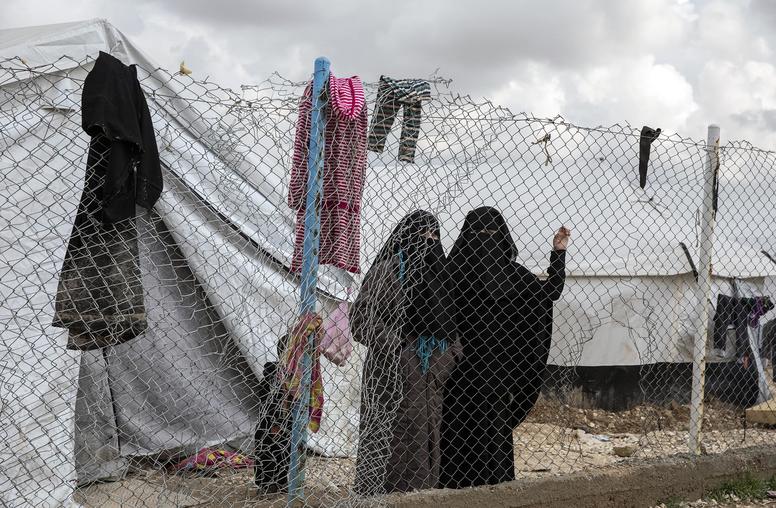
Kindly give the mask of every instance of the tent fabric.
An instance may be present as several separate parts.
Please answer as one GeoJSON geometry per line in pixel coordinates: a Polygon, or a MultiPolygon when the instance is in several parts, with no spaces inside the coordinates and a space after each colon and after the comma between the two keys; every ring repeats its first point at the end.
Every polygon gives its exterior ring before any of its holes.
{"type": "MultiPolygon", "coordinates": [[[[292,214],[282,206],[283,171],[263,178],[251,160],[234,162],[233,154],[205,135],[216,128],[187,100],[149,99],[162,157],[166,190],[154,209],[158,219],[142,221],[141,251],[145,295],[152,324],[146,334],[118,348],[84,354],[65,351],[63,331],[50,326],[57,281],[82,188],[88,141],[80,129],[80,85],[99,50],[111,52],[123,61],[148,69],[157,68],[117,30],[100,19],[94,21],[0,32],[0,58],[21,57],[20,72],[0,74],[0,87],[5,97],[0,111],[3,185],[0,236],[0,296],[7,304],[0,311],[0,343],[5,354],[0,367],[3,407],[16,431],[7,433],[5,452],[0,468],[0,499],[10,507],[31,499],[35,505],[66,506],[77,483],[121,475],[128,456],[197,448],[251,435],[258,407],[250,385],[260,379],[264,361],[275,358],[275,342],[296,312],[298,285],[285,266],[292,254],[292,214]],[[51,66],[34,73],[24,73],[24,65],[51,66]],[[33,111],[33,115],[13,115],[14,110],[33,111]],[[26,386],[34,377],[41,380],[32,387],[26,386]]],[[[314,451],[331,455],[349,454],[357,427],[357,412],[347,400],[358,397],[341,387],[358,386],[347,373],[323,361],[329,411],[318,434],[308,443],[314,451]]],[[[342,296],[351,281],[333,269],[322,273],[321,289],[342,296]]],[[[177,96],[168,79],[151,74],[143,84],[165,86],[166,97],[177,96]]],[[[339,300],[321,294],[322,314],[334,309],[339,300]]]]}
{"type": "Polygon", "coordinates": [[[216,444],[248,436],[258,418],[257,379],[240,354],[214,310],[204,305],[208,300],[164,226],[163,220],[153,213],[137,218],[145,301],[154,303],[147,308],[148,331],[135,339],[122,345],[82,354],[78,404],[82,404],[89,417],[76,410],[76,438],[83,446],[75,448],[79,483],[120,475],[123,457],[177,451],[194,452],[200,443],[216,444]]]}
{"type": "MultiPolygon", "coordinates": [[[[65,202],[77,192],[77,187],[62,179],[52,167],[39,167],[25,155],[31,151],[44,159],[55,157],[59,147],[56,140],[40,143],[48,127],[36,122],[15,124],[13,129],[2,128],[4,134],[0,139],[0,171],[6,180],[0,190],[0,250],[0,300],[0,386],[0,408],[4,446],[0,452],[0,499],[5,506],[56,506],[68,504],[75,484],[73,417],[76,401],[79,358],[78,353],[65,350],[67,333],[50,325],[59,272],[75,210],[46,204],[65,202]],[[33,223],[25,222],[25,217],[36,217],[33,223]]],[[[49,126],[57,129],[67,120],[59,114],[50,118],[49,126]]]]}
{"type": "MultiPolygon", "coordinates": [[[[693,312],[697,305],[696,286],[692,273],[670,277],[608,278],[568,277],[563,295],[557,304],[554,318],[553,339],[549,355],[549,363],[553,365],[583,367],[645,365],[656,363],[690,363],[693,358],[693,345],[699,324],[693,312]],[[594,300],[588,297],[592,294],[598,295],[594,300]]],[[[776,279],[771,277],[739,279],[738,285],[750,295],[776,295],[776,279]]],[[[732,286],[729,278],[714,277],[712,281],[712,303],[718,294],[732,294],[732,286]]],[[[766,319],[772,319],[776,312],[771,311],[766,319]]],[[[709,327],[715,310],[712,306],[709,327]]]]}
{"type": "MultiPolygon", "coordinates": [[[[0,341],[0,393],[5,449],[0,452],[0,500],[11,507],[23,500],[38,505],[66,505],[78,480],[120,475],[129,456],[202,446],[248,435],[256,403],[250,396],[250,385],[261,378],[264,362],[276,359],[275,341],[297,313],[298,283],[288,270],[293,252],[293,212],[285,204],[292,139],[286,117],[270,111],[260,119],[246,118],[254,128],[269,122],[268,142],[255,148],[227,142],[246,122],[241,109],[198,102],[187,88],[191,78],[171,79],[119,31],[102,19],[0,31],[0,58],[22,58],[8,62],[16,71],[0,70],[0,171],[4,178],[0,193],[0,341]],[[50,326],[59,274],[83,184],[87,139],[80,129],[80,86],[99,50],[146,70],[140,75],[153,116],[166,187],[142,235],[147,297],[159,304],[148,333],[123,347],[86,354],[65,351],[63,331],[50,326]],[[134,397],[138,391],[156,394],[141,405],[134,397]]],[[[561,131],[551,139],[564,147],[540,172],[530,153],[509,154],[515,137],[536,138],[531,124],[503,128],[513,117],[482,127],[470,113],[445,118],[439,138],[420,137],[418,166],[387,165],[378,154],[370,154],[362,206],[362,269],[365,273],[395,223],[411,209],[424,208],[438,215],[447,252],[469,210],[486,204],[502,209],[519,247],[518,260],[542,276],[553,232],[563,223],[573,229],[566,290],[556,306],[551,362],[558,365],[632,365],[659,361],[686,362],[697,326],[691,268],[679,243],[687,245],[697,264],[698,225],[705,147],[686,145],[682,161],[654,150],[648,187],[643,190],[633,180],[638,139],[614,132],[608,142],[624,150],[611,150],[590,133],[561,131]]],[[[760,219],[768,211],[736,205],[736,199],[753,193],[757,182],[722,172],[714,257],[715,291],[725,291],[725,277],[743,277],[754,291],[773,292],[776,265],[762,256],[758,238],[773,238],[776,226],[760,219]]],[[[310,448],[326,455],[352,455],[356,449],[363,350],[358,345],[345,369],[322,360],[326,408],[320,432],[311,436],[310,448]]],[[[318,285],[322,315],[332,312],[361,279],[324,266],[318,285]]]]}

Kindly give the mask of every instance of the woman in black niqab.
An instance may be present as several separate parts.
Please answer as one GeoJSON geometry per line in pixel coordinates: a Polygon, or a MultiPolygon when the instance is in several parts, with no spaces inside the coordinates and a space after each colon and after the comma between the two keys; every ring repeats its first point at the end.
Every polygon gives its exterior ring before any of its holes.
{"type": "Polygon", "coordinates": [[[441,458],[441,425],[443,393],[446,381],[460,352],[452,309],[445,255],[439,237],[439,226],[435,217],[426,211],[416,211],[401,220],[381,250],[365,278],[358,296],[351,309],[350,324],[354,339],[368,348],[363,371],[358,448],[354,489],[359,495],[374,495],[390,492],[432,488],[438,484],[441,458]]]}
{"type": "Polygon", "coordinates": [[[443,418],[441,487],[450,488],[495,484],[515,479],[512,431],[525,419],[538,398],[550,346],[553,302],[561,296],[565,279],[565,250],[570,232],[562,227],[555,236],[547,280],[543,281],[515,261],[517,249],[505,220],[498,210],[487,206],[470,212],[450,254],[449,269],[455,285],[453,293],[456,320],[463,347],[463,357],[448,380],[444,399],[443,418]]]}
{"type": "Polygon", "coordinates": [[[405,291],[401,307],[404,336],[423,336],[443,338],[451,334],[454,325],[449,302],[450,294],[446,269],[446,259],[440,239],[440,226],[434,215],[424,211],[416,211],[403,218],[396,227],[378,255],[375,265],[396,258],[399,262],[399,278],[405,291]]]}

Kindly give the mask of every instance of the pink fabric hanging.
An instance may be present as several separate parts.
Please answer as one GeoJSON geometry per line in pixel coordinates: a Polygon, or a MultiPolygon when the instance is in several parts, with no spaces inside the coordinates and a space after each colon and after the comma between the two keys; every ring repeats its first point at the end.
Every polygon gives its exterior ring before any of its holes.
{"type": "Polygon", "coordinates": [[[347,119],[356,119],[360,114],[364,107],[365,101],[365,97],[363,85],[359,77],[355,76],[348,78],[337,78],[331,73],[329,83],[329,94],[332,104],[334,110],[347,119]]]}
{"type": "Polygon", "coordinates": [[[344,366],[351,355],[353,350],[349,325],[348,310],[348,306],[347,302],[341,302],[328,318],[324,322],[324,334],[321,343],[321,352],[326,358],[338,366],[344,366]]]}
{"type": "MultiPolygon", "coordinates": [[[[353,273],[360,273],[360,210],[367,158],[367,108],[362,105],[357,115],[351,119],[347,116],[358,109],[358,90],[348,103],[349,91],[345,90],[340,95],[347,114],[333,113],[338,107],[326,108],[323,187],[322,192],[319,259],[320,265],[332,265],[353,273]]],[[[296,273],[301,269],[303,256],[304,226],[311,112],[312,106],[312,82],[306,88],[300,103],[289,186],[288,205],[296,212],[295,245],[291,268],[296,273]]],[[[352,81],[354,88],[359,82],[352,81]]]]}

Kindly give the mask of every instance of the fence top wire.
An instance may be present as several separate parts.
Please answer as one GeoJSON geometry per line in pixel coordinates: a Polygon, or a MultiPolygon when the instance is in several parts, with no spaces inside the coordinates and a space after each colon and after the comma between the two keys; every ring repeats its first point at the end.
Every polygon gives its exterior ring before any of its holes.
{"type": "MultiPolygon", "coordinates": [[[[56,62],[31,66],[20,56],[0,59],[0,86],[24,79],[49,75],[83,82],[83,78],[75,78],[68,73],[74,68],[87,66],[94,62],[93,56],[78,60],[64,54],[56,62]]],[[[581,131],[605,133],[615,133],[637,138],[641,136],[640,129],[627,122],[593,126],[581,126],[568,121],[561,115],[550,118],[536,117],[525,112],[514,113],[506,107],[494,104],[484,97],[478,104],[492,107],[492,116],[479,116],[478,120],[490,122],[534,122],[548,125],[563,126],[581,131]]],[[[141,69],[147,76],[156,75],[167,81],[175,81],[186,86],[198,85],[204,88],[226,94],[225,98],[211,99],[190,96],[187,100],[204,104],[223,106],[225,102],[231,102],[230,107],[251,110],[265,110],[271,105],[268,100],[276,97],[259,97],[255,100],[247,100],[234,90],[220,86],[209,78],[199,79],[179,73],[173,73],[161,67],[150,70],[141,69]]],[[[261,94],[271,92],[294,102],[284,107],[295,112],[300,90],[305,87],[308,81],[293,81],[274,71],[267,79],[257,85],[241,85],[241,91],[261,94]]],[[[435,73],[429,78],[423,78],[433,84],[438,95],[447,94],[449,100],[458,101],[462,104],[477,104],[477,100],[471,96],[456,94],[450,89],[454,79],[439,76],[435,73]]],[[[730,139],[720,146],[720,150],[744,150],[767,154],[776,154],[776,150],[757,147],[747,140],[730,139]]],[[[705,141],[676,133],[667,134],[663,131],[663,140],[690,146],[705,147],[705,141]]],[[[425,115],[430,120],[471,120],[471,116],[444,116],[425,115]]],[[[178,95],[166,95],[144,84],[147,93],[154,97],[180,99],[178,95]]],[[[365,89],[374,91],[379,85],[375,82],[364,82],[365,89]]],[[[276,105],[270,108],[277,111],[283,108],[276,105]]]]}
{"type": "MultiPolygon", "coordinates": [[[[381,156],[369,163],[373,168],[391,167],[394,172],[376,177],[374,192],[394,191],[407,204],[426,207],[441,214],[450,214],[457,199],[466,199],[467,187],[486,185],[485,193],[495,191],[475,170],[480,167],[499,168],[512,178],[518,177],[541,188],[562,185],[573,199],[576,212],[565,214],[592,217],[590,199],[608,192],[621,193],[620,186],[626,186],[622,206],[656,214],[663,227],[675,236],[669,255],[675,262],[674,273],[690,270],[678,244],[695,245],[695,215],[706,148],[705,143],[675,134],[662,134],[655,143],[662,151],[653,155],[651,163],[658,168],[652,172],[649,191],[642,196],[627,188],[627,181],[613,183],[611,178],[631,178],[641,131],[627,123],[590,127],[577,126],[561,117],[539,119],[524,113],[515,113],[488,100],[475,101],[471,96],[454,93],[449,79],[433,76],[434,99],[424,111],[425,126],[430,125],[423,137],[423,172],[432,178],[407,194],[396,182],[405,178],[412,180],[412,173],[381,156]],[[533,169],[534,163],[552,164],[555,168],[544,176],[533,169]],[[559,171],[568,173],[562,179],[571,178],[573,172],[581,173],[565,184],[558,180],[559,171]],[[681,199],[689,187],[692,195],[681,199]],[[582,186],[581,177],[591,180],[582,186]]],[[[142,85],[159,113],[171,118],[160,131],[160,149],[169,149],[179,142],[170,126],[176,122],[193,135],[192,144],[200,140],[232,169],[223,171],[214,184],[236,189],[246,185],[268,198],[280,210],[285,199],[283,192],[293,139],[293,125],[304,82],[292,81],[275,73],[258,85],[242,87],[241,94],[212,82],[158,68],[151,71],[140,69],[142,85]]],[[[80,102],[80,87],[92,58],[77,61],[64,56],[55,63],[30,67],[19,58],[0,60],[0,83],[5,93],[41,95],[41,90],[11,86],[43,78],[54,88],[58,80],[70,80],[74,85],[62,91],[75,110],[80,102]]],[[[523,212],[536,219],[536,231],[525,232],[527,237],[535,236],[553,220],[566,220],[544,208],[523,212]]],[[[753,154],[768,161],[773,152],[751,148],[747,142],[733,142],[720,151],[753,154]]],[[[539,243],[522,247],[535,267],[543,266],[542,248],[539,243]]],[[[259,210],[234,210],[250,222],[250,215],[267,216],[259,210]]],[[[610,224],[599,236],[614,238],[620,235],[610,224]]],[[[374,98],[378,84],[366,83],[367,95],[374,98]]],[[[384,238],[387,228],[363,232],[384,238]]],[[[646,239],[626,238],[623,248],[646,239]]],[[[581,222],[589,232],[601,224],[581,222]]],[[[572,271],[582,276],[591,269],[579,268],[572,271]]],[[[211,198],[212,190],[202,192],[203,201],[211,198]]],[[[384,205],[388,213],[399,198],[384,205]]],[[[624,265],[636,260],[630,252],[624,265]]],[[[597,246],[587,254],[593,260],[597,246]]],[[[599,203],[600,211],[612,212],[599,203]]],[[[272,224],[288,219],[276,217],[272,224]]],[[[508,212],[523,214],[517,209],[508,212]]]]}
{"type": "MultiPolygon", "coordinates": [[[[152,70],[140,68],[146,77],[157,77],[161,83],[174,82],[186,87],[198,86],[212,94],[221,93],[223,97],[182,97],[161,92],[146,83],[142,83],[147,93],[154,97],[166,99],[185,99],[190,102],[256,111],[270,110],[274,111],[296,111],[300,93],[308,81],[295,81],[284,77],[277,72],[273,73],[264,81],[256,85],[242,85],[240,90],[257,94],[256,100],[248,100],[232,89],[222,87],[208,78],[197,79],[178,72],[173,74],[160,66],[152,70]],[[276,103],[278,99],[287,104],[280,105],[276,103]],[[272,91],[269,97],[260,95],[272,91]]],[[[496,104],[485,98],[477,100],[470,95],[462,95],[451,90],[453,79],[434,75],[430,78],[424,78],[434,86],[437,98],[444,96],[446,101],[461,106],[469,106],[477,109],[469,111],[469,115],[444,115],[427,114],[423,117],[432,120],[469,121],[473,120],[498,123],[535,123],[571,129],[584,132],[613,133],[637,139],[641,136],[640,129],[626,122],[609,125],[581,126],[568,121],[560,115],[550,118],[536,117],[525,112],[513,113],[509,108],[496,104]],[[481,110],[488,110],[484,116],[481,110]]],[[[88,58],[78,61],[66,55],[55,62],[30,67],[21,57],[0,59],[0,86],[23,79],[48,75],[55,77],[67,78],[81,83],[84,78],[73,77],[70,72],[73,68],[89,66],[95,58],[88,58]]],[[[666,135],[664,130],[662,140],[677,144],[700,147],[705,146],[705,141],[672,133],[666,135]]],[[[365,90],[375,92],[378,86],[378,82],[364,82],[365,90]]],[[[730,142],[731,147],[744,147],[748,142],[730,142]]],[[[771,151],[755,148],[751,144],[749,148],[766,152],[771,151]]]]}

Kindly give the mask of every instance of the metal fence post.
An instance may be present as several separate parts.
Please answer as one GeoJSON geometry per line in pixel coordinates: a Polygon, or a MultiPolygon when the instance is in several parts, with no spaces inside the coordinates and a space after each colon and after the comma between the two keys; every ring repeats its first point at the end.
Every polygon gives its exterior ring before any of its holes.
{"type": "Polygon", "coordinates": [[[708,128],[706,161],[704,167],[704,181],[700,231],[700,246],[698,276],[696,314],[699,320],[693,354],[693,371],[690,415],[689,452],[698,456],[701,452],[701,436],[704,407],[704,395],[706,363],[712,283],[712,259],[714,240],[715,215],[714,204],[719,164],[720,127],[711,124],[708,128]]]}
{"type": "MultiPolygon", "coordinates": [[[[321,189],[324,169],[323,164],[325,123],[323,94],[330,70],[330,63],[328,59],[321,57],[315,60],[312,97],[311,128],[309,143],[307,188],[306,195],[305,226],[300,296],[300,316],[315,311],[316,303],[315,292],[319,262],[321,189]]],[[[294,402],[292,410],[292,428],[289,473],[288,480],[289,484],[288,503],[290,507],[297,500],[304,500],[304,461],[309,420],[308,409],[311,385],[311,353],[314,346],[314,335],[309,335],[302,360],[303,378],[299,398],[294,402]]]]}

